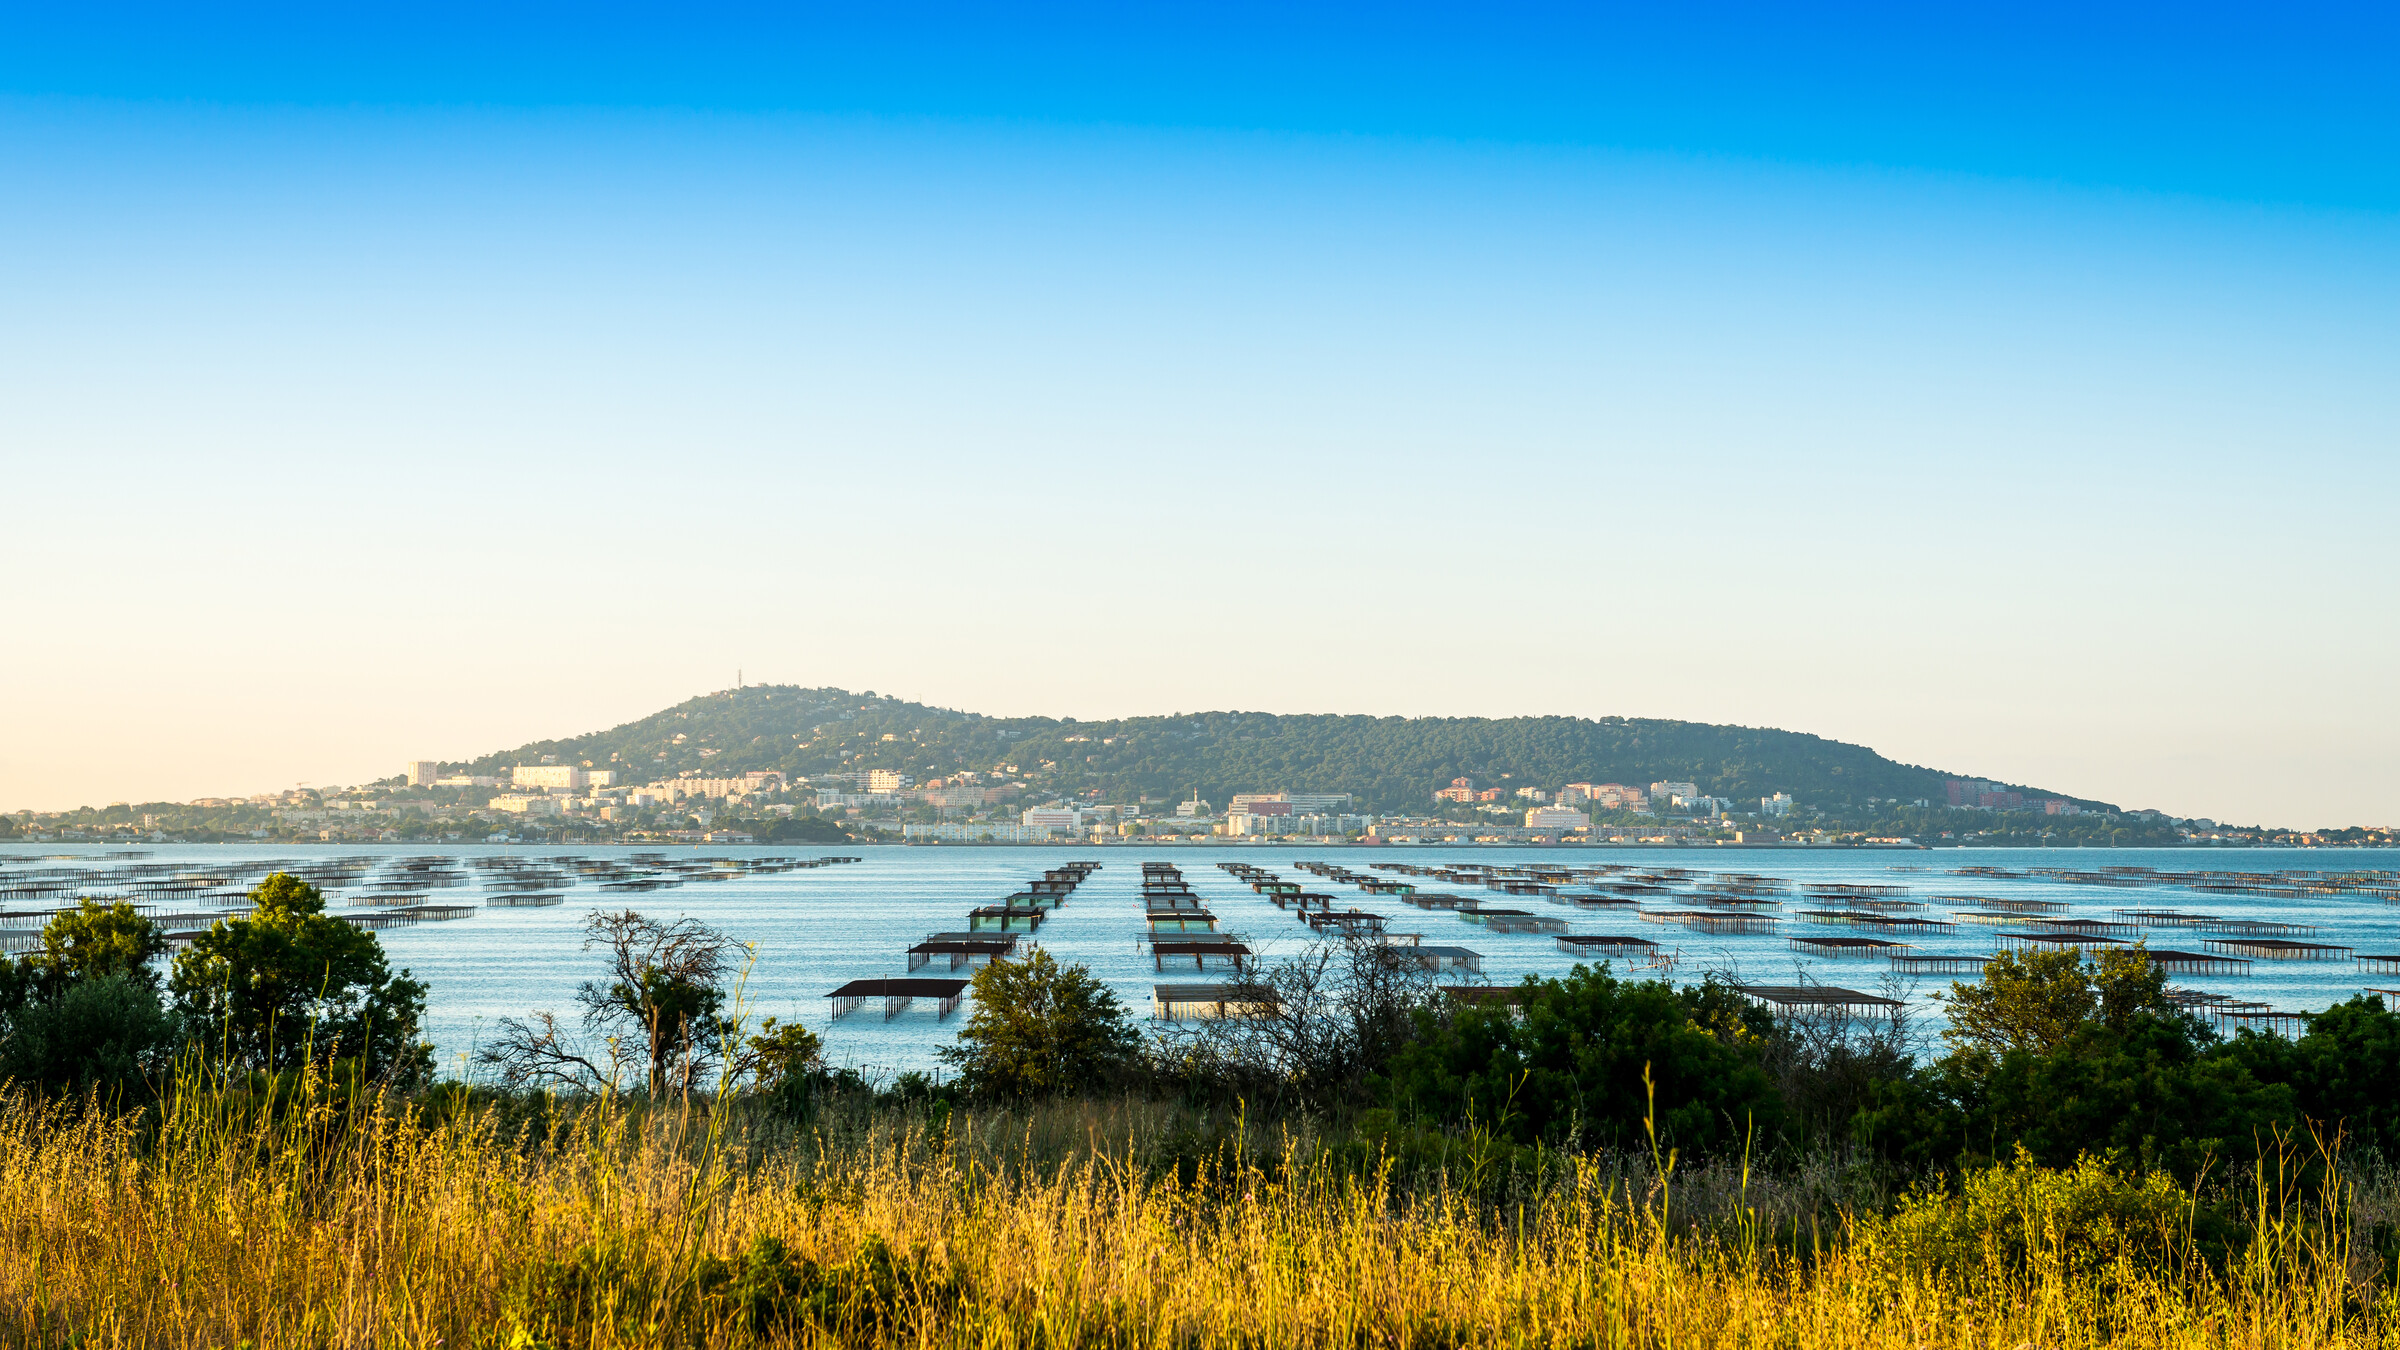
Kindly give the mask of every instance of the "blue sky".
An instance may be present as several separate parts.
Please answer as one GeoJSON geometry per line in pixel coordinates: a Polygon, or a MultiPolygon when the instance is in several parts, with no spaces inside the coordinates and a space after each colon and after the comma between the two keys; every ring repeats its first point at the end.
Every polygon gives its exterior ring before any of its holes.
{"type": "Polygon", "coordinates": [[[2341,209],[2388,210],[2400,189],[2400,120],[2393,117],[2400,13],[2380,6],[1827,5],[1558,6],[1030,5],[677,6],[553,5],[166,5],[14,6],[0,53],[0,84],[18,95],[290,107],[671,109],[1416,138],[1609,148],[1776,162],[1879,166],[2341,209]]]}
{"type": "Polygon", "coordinates": [[[992,711],[1099,715],[1201,706],[1419,713],[1628,713],[1788,726],[1867,743],[1903,759],[2191,813],[2302,824],[2400,821],[2388,700],[2400,293],[2394,17],[2357,11],[1777,9],[1045,9],[211,8],[96,7],[0,17],[0,456],[35,513],[0,543],[38,661],[0,673],[0,695],[48,714],[0,752],[0,806],[48,806],[378,777],[397,763],[611,724],[732,677],[847,684],[992,711]],[[1529,654],[1495,660],[1477,628],[1529,654]]]}

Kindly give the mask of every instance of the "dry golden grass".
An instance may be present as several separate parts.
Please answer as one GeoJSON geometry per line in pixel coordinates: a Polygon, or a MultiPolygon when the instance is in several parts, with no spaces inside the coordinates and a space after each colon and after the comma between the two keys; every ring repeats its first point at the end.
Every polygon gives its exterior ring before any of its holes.
{"type": "MultiPolygon", "coordinates": [[[[2034,1242],[2030,1261],[1945,1273],[1894,1223],[1843,1219],[1792,1254],[1753,1232],[1756,1206],[1724,1206],[1726,1221],[1688,1228],[1641,1173],[1564,1160],[1496,1205],[1429,1188],[1408,1194],[1321,1164],[1308,1141],[1277,1137],[1189,1175],[1148,1165],[1165,1108],[1079,1105],[929,1128],[922,1114],[835,1115],[805,1137],[742,1137],[724,1112],[665,1117],[599,1104],[577,1111],[539,1147],[504,1144],[488,1111],[430,1124],[374,1107],[259,1120],[195,1092],[152,1137],[98,1113],[13,1100],[0,1110],[0,1334],[11,1344],[57,1346],[660,1347],[765,1343],[956,1346],[1704,1346],[2015,1350],[2058,1345],[2400,1347],[2400,1319],[2389,1292],[2323,1213],[2292,1205],[2221,1278],[2191,1263],[2141,1265],[2076,1238],[2034,1242]]],[[[2028,1199],[2028,1229],[2056,1223],[2028,1199]]]]}

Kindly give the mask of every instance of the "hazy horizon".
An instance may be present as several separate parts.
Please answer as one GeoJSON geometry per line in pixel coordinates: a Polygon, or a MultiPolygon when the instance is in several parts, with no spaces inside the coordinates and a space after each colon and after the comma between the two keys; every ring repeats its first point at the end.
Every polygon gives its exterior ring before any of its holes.
{"type": "Polygon", "coordinates": [[[11,499],[0,809],[48,809],[348,782],[618,724],[734,680],[864,689],[997,715],[1104,717],[1207,708],[1398,715],[1619,715],[1778,727],[1868,746],[1889,758],[2225,821],[2302,827],[2400,824],[2390,512],[2400,481],[2400,138],[2390,14],[2015,8],[2006,14],[1591,9],[831,10],[800,17],[722,8],[222,10],[124,5],[16,16],[0,49],[0,441],[11,499]]]}
{"type": "MultiPolygon", "coordinates": [[[[348,778],[338,776],[184,794],[83,801],[64,806],[0,808],[13,811],[29,809],[52,810],[102,806],[119,803],[182,802],[193,796],[249,796],[286,790],[296,786],[322,787],[358,785],[403,774],[408,760],[432,759],[445,764],[461,764],[543,741],[572,739],[606,731],[695,698],[727,692],[727,688],[705,690],[650,708],[638,715],[615,718],[606,723],[524,737],[509,742],[441,755],[411,753],[402,762],[364,770],[348,778]]],[[[1583,716],[1587,715],[1532,712],[1509,714],[1462,714],[1435,712],[1389,713],[1359,713],[1354,710],[1216,708],[1199,706],[1138,710],[1099,715],[1059,714],[1035,710],[995,713],[985,709],[936,703],[889,690],[850,689],[846,692],[862,696],[872,693],[904,702],[937,707],[950,707],[959,712],[999,717],[1062,717],[1079,722],[1100,722],[1118,718],[1234,712],[1261,712],[1292,716],[1308,715],[1434,717],[1489,716],[1583,716]]],[[[2089,798],[2096,796],[2073,784],[2011,779],[1991,774],[1976,765],[1925,763],[1887,754],[1885,758],[1964,776],[1998,778],[2016,785],[2089,798]]],[[[2201,815],[2156,803],[2120,800],[2114,804],[2126,810],[2161,809],[2182,815],[2201,815]]],[[[2221,823],[2312,828],[2332,822],[2239,821],[2228,819],[2221,823]]],[[[1260,790],[1290,789],[1290,783],[1262,783],[1251,785],[1260,790]]],[[[1823,735],[1805,728],[1784,727],[1771,729],[1823,735]]],[[[1638,718],[1641,714],[1593,714],[1594,718],[1619,715],[1638,718]]],[[[746,687],[757,688],[766,682],[744,681],[746,687]]],[[[776,687],[833,687],[801,686],[781,681],[776,687]]],[[[1761,723],[1727,723],[1733,725],[1764,727],[1761,723]]],[[[1845,738],[1827,735],[1826,740],[1841,741],[1845,738]]]]}

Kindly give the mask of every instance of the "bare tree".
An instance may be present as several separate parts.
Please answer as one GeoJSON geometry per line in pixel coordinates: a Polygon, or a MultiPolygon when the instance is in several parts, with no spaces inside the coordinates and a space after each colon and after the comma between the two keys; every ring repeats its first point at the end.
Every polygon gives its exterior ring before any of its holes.
{"type": "Polygon", "coordinates": [[[640,1062],[651,1095],[688,1091],[721,1060],[734,1030],[720,1014],[727,996],[723,985],[739,942],[689,917],[668,924],[631,911],[594,914],[586,921],[584,949],[604,948],[608,955],[608,977],[583,983],[577,994],[585,1030],[603,1039],[604,1061],[582,1052],[563,1034],[553,1013],[541,1010],[524,1019],[502,1019],[499,1041],[479,1053],[478,1060],[497,1067],[510,1087],[551,1086],[588,1090],[615,1089],[627,1062],[640,1062]]]}
{"type": "Polygon", "coordinates": [[[1322,1106],[1358,1087],[1367,1076],[1380,1070],[1414,1034],[1416,1010],[1429,1006],[1437,995],[1430,965],[1376,935],[1355,934],[1314,942],[1295,957],[1272,968],[1247,975],[1228,995],[1228,1002],[1253,1009],[1255,1015],[1209,1019],[1170,1045],[1195,1075],[1214,1078],[1271,1108],[1289,1101],[1322,1106]]]}
{"type": "MultiPolygon", "coordinates": [[[[1810,1134],[1837,1141],[1843,1138],[1851,1120],[1871,1103],[1876,1084],[1904,1075],[1916,1057],[1917,1033],[1907,1011],[1907,987],[1888,973],[1881,983],[1881,994],[1897,1003],[1874,1017],[1859,1017],[1840,1005],[1782,1012],[1774,1018],[1774,1030],[1763,1042],[1761,1064],[1800,1126],[1810,1134]]],[[[1802,986],[1814,982],[1804,971],[1794,977],[1802,986]]]]}
{"type": "Polygon", "coordinates": [[[523,1018],[502,1018],[498,1040],[477,1050],[477,1061],[497,1068],[508,1087],[586,1091],[614,1090],[619,1084],[623,1061],[614,1038],[605,1043],[605,1063],[579,1053],[580,1046],[561,1029],[555,1015],[548,1011],[536,1011],[523,1018]]]}

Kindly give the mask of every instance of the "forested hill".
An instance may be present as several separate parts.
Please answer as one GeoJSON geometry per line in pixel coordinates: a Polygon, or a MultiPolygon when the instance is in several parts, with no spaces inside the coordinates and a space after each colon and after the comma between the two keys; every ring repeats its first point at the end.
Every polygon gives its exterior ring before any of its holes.
{"type": "Polygon", "coordinates": [[[1943,801],[1946,772],[1893,762],[1863,747],[1781,730],[1628,718],[1414,718],[1214,712],[1090,722],[1044,718],[997,718],[833,689],[756,686],[706,695],[623,726],[573,739],[538,742],[446,770],[491,773],[544,760],[626,770],[636,782],[693,771],[714,777],[766,769],[816,778],[885,767],[923,779],[1011,766],[1036,789],[1081,795],[1096,787],[1109,802],[1199,794],[1221,806],[1236,791],[1348,792],[1378,811],[1422,809],[1433,789],[1463,775],[1482,785],[1555,787],[1566,782],[1692,781],[1705,793],[1740,800],[1784,791],[1816,806],[1864,805],[1866,798],[1943,801]]]}

